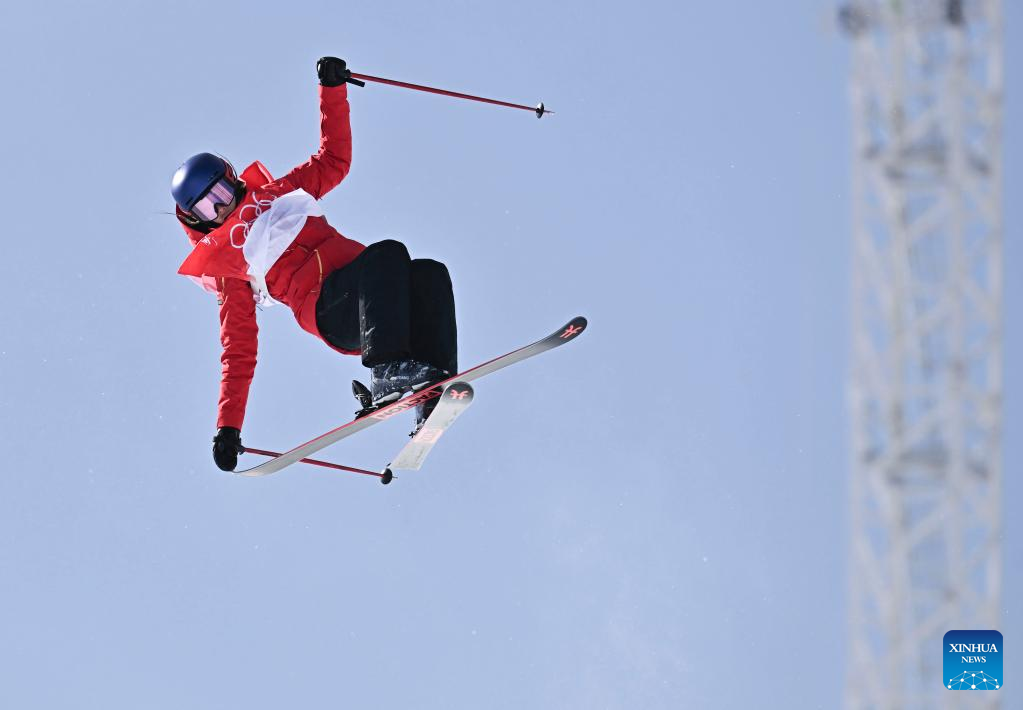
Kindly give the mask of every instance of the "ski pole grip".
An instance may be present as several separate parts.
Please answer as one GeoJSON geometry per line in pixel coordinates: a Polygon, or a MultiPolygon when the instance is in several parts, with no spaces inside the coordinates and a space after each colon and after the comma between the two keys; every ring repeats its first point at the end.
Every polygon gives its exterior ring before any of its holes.
{"type": "Polygon", "coordinates": [[[346,82],[356,85],[360,87],[365,87],[365,82],[351,77],[346,79],[346,82]]]}

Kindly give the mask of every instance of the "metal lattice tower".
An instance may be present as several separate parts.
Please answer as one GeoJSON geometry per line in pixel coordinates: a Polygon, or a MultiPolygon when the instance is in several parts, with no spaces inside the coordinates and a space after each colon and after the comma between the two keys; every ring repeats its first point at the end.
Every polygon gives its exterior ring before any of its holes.
{"type": "Polygon", "coordinates": [[[851,519],[849,644],[846,705],[849,710],[922,710],[999,707],[1000,691],[949,691],[942,686],[942,636],[950,629],[999,629],[1001,574],[1002,217],[1001,113],[1002,97],[1001,0],[853,0],[840,9],[840,22],[853,44],[851,88],[854,174],[851,377],[851,519]]]}

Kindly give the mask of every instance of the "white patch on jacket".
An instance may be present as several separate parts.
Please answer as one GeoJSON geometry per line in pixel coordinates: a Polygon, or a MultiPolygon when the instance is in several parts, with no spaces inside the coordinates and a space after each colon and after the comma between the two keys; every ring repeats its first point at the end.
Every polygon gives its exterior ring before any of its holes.
{"type": "Polygon", "coordinates": [[[276,198],[267,210],[258,215],[248,232],[241,250],[249,266],[248,271],[252,288],[258,303],[263,306],[271,306],[277,303],[269,294],[265,279],[267,273],[302,230],[308,217],[322,217],[323,212],[317,200],[304,190],[299,189],[276,198]]]}

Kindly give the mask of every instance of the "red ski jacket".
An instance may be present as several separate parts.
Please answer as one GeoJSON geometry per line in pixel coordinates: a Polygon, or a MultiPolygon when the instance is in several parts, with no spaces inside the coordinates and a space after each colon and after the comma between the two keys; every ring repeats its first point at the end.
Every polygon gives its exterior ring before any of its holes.
{"type": "MultiPolygon", "coordinates": [[[[294,194],[312,204],[341,182],[348,172],[351,160],[351,128],[346,84],[336,87],[319,87],[321,114],[320,150],[304,163],[276,181],[262,164],[256,161],[239,175],[248,188],[237,209],[222,225],[206,234],[189,227],[178,209],[179,218],[194,248],[178,270],[218,296],[220,307],[220,332],[223,351],[217,427],[227,426],[241,429],[257,357],[256,303],[261,297],[254,284],[246,241],[260,214],[267,217],[277,198],[294,194]]],[[[279,245],[284,251],[272,259],[265,274],[265,295],[290,307],[302,328],[323,340],[316,326],[315,307],[323,277],[352,261],[365,247],[341,235],[314,211],[291,219],[297,226],[279,245]]]]}

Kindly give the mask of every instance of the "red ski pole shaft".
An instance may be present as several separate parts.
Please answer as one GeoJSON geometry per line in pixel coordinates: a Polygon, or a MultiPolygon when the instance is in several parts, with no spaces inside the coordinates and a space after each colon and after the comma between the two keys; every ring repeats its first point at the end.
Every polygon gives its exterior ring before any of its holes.
{"type": "Polygon", "coordinates": [[[545,114],[554,112],[545,108],[542,102],[535,107],[507,102],[448,90],[405,82],[362,74],[352,72],[351,77],[356,79],[384,84],[431,93],[507,107],[532,111],[540,118],[545,114]]]}
{"type": "MultiPolygon", "coordinates": [[[[384,478],[386,474],[358,468],[346,466],[329,462],[314,459],[304,458],[299,460],[301,462],[332,469],[356,473],[373,476],[380,478],[384,478]]],[[[273,457],[278,457],[282,455],[281,453],[249,447],[245,447],[245,452],[250,453],[273,457]]]]}

